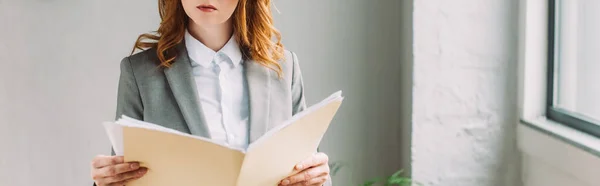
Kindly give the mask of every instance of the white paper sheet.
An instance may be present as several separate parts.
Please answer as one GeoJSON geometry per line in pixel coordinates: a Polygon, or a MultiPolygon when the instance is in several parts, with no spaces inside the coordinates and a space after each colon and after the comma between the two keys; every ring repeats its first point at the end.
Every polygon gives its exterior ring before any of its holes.
{"type": "Polygon", "coordinates": [[[315,110],[319,109],[325,106],[334,101],[343,100],[342,93],[342,91],[337,91],[325,99],[318,103],[312,106],[307,108],[301,112],[298,113],[293,116],[282,124],[279,125],[271,129],[258,139],[249,145],[248,150],[252,148],[253,145],[258,144],[265,139],[277,132],[283,129],[306,115],[311,113],[315,110]]]}
{"type": "Polygon", "coordinates": [[[103,124],[104,126],[114,151],[116,156],[122,156],[123,154],[123,134],[122,125],[120,125],[110,122],[104,122],[103,124]]]}
{"type": "Polygon", "coordinates": [[[208,138],[205,138],[200,136],[196,136],[186,133],[181,132],[176,130],[164,127],[160,125],[150,123],[142,121],[124,115],[115,122],[105,122],[104,125],[116,155],[121,157],[124,153],[123,140],[123,127],[132,127],[158,131],[179,135],[202,140],[217,144],[226,147],[243,152],[245,152],[245,149],[235,148],[208,138]]]}

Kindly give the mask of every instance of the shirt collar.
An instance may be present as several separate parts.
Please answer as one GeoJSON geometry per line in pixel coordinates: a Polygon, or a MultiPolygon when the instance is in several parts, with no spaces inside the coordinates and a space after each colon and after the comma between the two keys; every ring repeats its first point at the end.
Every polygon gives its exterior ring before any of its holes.
{"type": "Polygon", "coordinates": [[[225,56],[229,57],[231,63],[236,67],[242,63],[242,55],[238,44],[233,35],[226,44],[217,52],[214,51],[206,46],[198,40],[196,39],[186,30],[184,38],[187,51],[191,61],[196,63],[204,67],[209,67],[213,60],[217,55],[219,53],[225,54],[225,56]]]}

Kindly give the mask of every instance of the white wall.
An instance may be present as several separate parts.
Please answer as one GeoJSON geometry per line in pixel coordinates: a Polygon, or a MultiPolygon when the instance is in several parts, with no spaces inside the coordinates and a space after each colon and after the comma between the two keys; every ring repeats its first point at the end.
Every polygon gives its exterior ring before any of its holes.
{"type": "MultiPolygon", "coordinates": [[[[137,35],[155,29],[158,23],[155,1],[124,1],[108,0],[68,1],[34,1],[0,0],[0,62],[3,66],[0,70],[0,185],[20,186],[31,185],[85,185],[91,183],[89,176],[89,162],[95,154],[109,154],[109,143],[100,124],[103,120],[113,120],[118,73],[118,64],[121,58],[128,54],[137,35]]],[[[308,102],[313,103],[336,90],[340,89],[345,92],[346,100],[323,142],[323,150],[330,154],[332,161],[342,161],[348,165],[334,179],[337,185],[347,185],[361,182],[371,177],[387,175],[400,168],[402,155],[400,137],[402,121],[407,121],[409,110],[406,102],[403,107],[400,100],[409,101],[410,89],[400,89],[401,77],[410,77],[402,67],[410,67],[410,41],[411,25],[403,23],[410,13],[397,10],[411,11],[410,1],[389,0],[376,3],[362,0],[335,0],[327,1],[307,0],[303,1],[275,1],[282,14],[276,16],[277,24],[284,35],[284,45],[298,54],[305,77],[308,102]]],[[[403,86],[410,86],[404,79],[403,86]]],[[[404,156],[403,162],[407,162],[408,156],[404,156]]]]}
{"type": "Polygon", "coordinates": [[[600,185],[600,178],[597,174],[598,167],[600,167],[600,158],[598,149],[600,149],[600,139],[568,127],[562,124],[541,119],[539,120],[529,120],[527,124],[520,124],[517,132],[519,148],[523,156],[522,172],[523,186],[546,186],[550,185],[587,186],[595,186],[600,185]]]}
{"type": "Polygon", "coordinates": [[[555,167],[548,163],[540,160],[538,158],[525,154],[523,156],[523,181],[525,186],[540,186],[557,185],[580,186],[593,186],[582,181],[571,174],[555,167]]]}
{"type": "Polygon", "coordinates": [[[455,0],[451,1],[441,0],[415,0],[413,20],[414,24],[414,68],[412,158],[412,171],[414,179],[427,185],[438,186],[521,186],[519,179],[519,157],[516,151],[515,130],[517,119],[517,42],[518,8],[516,0],[455,0]]]}

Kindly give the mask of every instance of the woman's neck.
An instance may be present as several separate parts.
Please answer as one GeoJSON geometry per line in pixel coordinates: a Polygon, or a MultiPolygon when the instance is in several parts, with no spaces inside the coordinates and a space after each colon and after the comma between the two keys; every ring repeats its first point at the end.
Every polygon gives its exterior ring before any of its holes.
{"type": "Polygon", "coordinates": [[[233,33],[233,28],[231,19],[222,24],[216,25],[202,26],[197,24],[190,20],[188,28],[189,33],[196,39],[203,43],[204,45],[213,50],[216,51],[220,50],[227,43],[231,37],[233,33]]]}

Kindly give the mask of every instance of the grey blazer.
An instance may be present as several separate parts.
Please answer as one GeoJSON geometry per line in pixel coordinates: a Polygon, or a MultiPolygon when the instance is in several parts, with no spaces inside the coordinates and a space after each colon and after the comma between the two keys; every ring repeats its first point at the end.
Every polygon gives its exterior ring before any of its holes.
{"type": "MultiPolygon", "coordinates": [[[[125,58],[121,62],[120,68],[121,72],[118,89],[116,118],[125,115],[137,119],[157,124],[183,132],[204,137],[210,137],[198,99],[196,85],[192,75],[191,64],[183,41],[177,46],[178,56],[170,68],[165,69],[158,67],[159,61],[153,48],[125,58]]],[[[253,142],[270,129],[280,124],[306,108],[302,76],[296,55],[292,52],[285,50],[285,59],[279,62],[283,71],[283,76],[278,78],[277,73],[251,60],[243,62],[248,82],[250,114],[249,121],[250,128],[249,141],[253,142]]]]}
{"type": "MultiPolygon", "coordinates": [[[[141,120],[157,124],[183,132],[205,137],[210,137],[198,99],[196,85],[192,76],[191,63],[183,42],[177,46],[179,53],[175,61],[170,68],[162,69],[156,66],[159,64],[155,49],[150,49],[123,59],[121,63],[121,74],[119,84],[117,100],[117,116],[126,115],[141,120]]],[[[283,78],[278,78],[276,72],[250,60],[243,62],[247,78],[249,91],[250,119],[250,142],[254,141],[271,128],[290,118],[294,114],[306,108],[302,78],[295,54],[285,50],[285,60],[280,61],[283,71],[283,78]]]]}

